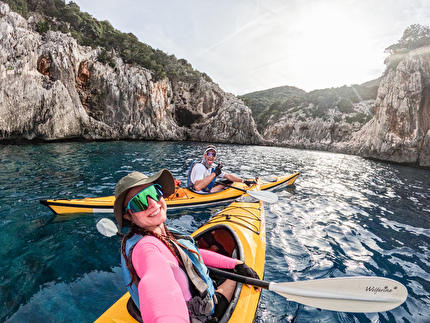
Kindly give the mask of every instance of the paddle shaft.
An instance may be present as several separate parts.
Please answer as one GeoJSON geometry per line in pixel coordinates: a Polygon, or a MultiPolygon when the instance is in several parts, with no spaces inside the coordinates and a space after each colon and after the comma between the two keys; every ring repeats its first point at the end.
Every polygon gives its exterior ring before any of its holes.
{"type": "Polygon", "coordinates": [[[278,201],[278,196],[275,194],[271,192],[256,190],[247,190],[220,182],[217,182],[217,183],[227,187],[235,189],[245,193],[256,199],[261,200],[264,202],[270,203],[274,203],[278,201]]]}
{"type": "Polygon", "coordinates": [[[250,191],[237,187],[236,187],[232,185],[227,184],[222,182],[216,182],[216,184],[218,184],[228,187],[230,187],[237,190],[241,191],[245,193],[247,193],[250,191]]]}
{"type": "Polygon", "coordinates": [[[268,282],[236,274],[216,268],[210,267],[208,265],[208,268],[213,274],[226,278],[242,283],[265,289],[269,289],[270,282],[268,282]]]}

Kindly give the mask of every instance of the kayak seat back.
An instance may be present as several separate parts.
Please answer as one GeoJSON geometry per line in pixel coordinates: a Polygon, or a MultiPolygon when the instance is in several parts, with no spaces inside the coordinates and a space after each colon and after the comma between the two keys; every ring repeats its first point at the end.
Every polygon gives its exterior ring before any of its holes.
{"type": "Polygon", "coordinates": [[[181,198],[185,196],[186,196],[186,192],[185,189],[177,186],[176,188],[175,186],[175,192],[167,198],[170,200],[171,199],[181,198]]]}
{"type": "Polygon", "coordinates": [[[137,321],[140,323],[143,323],[141,316],[140,310],[138,308],[131,297],[130,296],[127,302],[127,310],[130,315],[137,321]]]}
{"type": "Polygon", "coordinates": [[[229,231],[222,227],[219,227],[215,229],[206,232],[198,238],[197,243],[198,247],[204,249],[208,249],[232,258],[237,258],[237,245],[234,238],[229,231]]]}

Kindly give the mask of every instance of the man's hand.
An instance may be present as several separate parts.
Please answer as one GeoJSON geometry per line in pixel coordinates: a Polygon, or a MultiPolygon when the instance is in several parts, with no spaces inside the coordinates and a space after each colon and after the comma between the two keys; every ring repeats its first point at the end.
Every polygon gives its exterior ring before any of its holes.
{"type": "Polygon", "coordinates": [[[258,183],[254,180],[245,180],[244,183],[248,186],[254,185],[258,183]]]}
{"type": "Polygon", "coordinates": [[[215,169],[214,172],[216,176],[219,176],[221,174],[222,170],[221,170],[224,165],[223,166],[220,162],[215,169]]]}

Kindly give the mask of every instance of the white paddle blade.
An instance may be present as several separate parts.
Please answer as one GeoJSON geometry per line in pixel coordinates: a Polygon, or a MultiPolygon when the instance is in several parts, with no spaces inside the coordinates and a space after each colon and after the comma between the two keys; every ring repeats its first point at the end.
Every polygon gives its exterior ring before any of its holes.
{"type": "Polygon", "coordinates": [[[103,235],[107,237],[111,237],[115,235],[118,231],[117,227],[113,221],[109,219],[105,218],[101,218],[96,225],[98,231],[103,235]]]}
{"type": "Polygon", "coordinates": [[[345,312],[362,313],[368,313],[388,311],[402,304],[406,299],[408,295],[407,288],[400,283],[391,279],[376,277],[338,277],[340,278],[319,279],[306,281],[282,283],[271,283],[269,289],[285,297],[289,300],[306,305],[322,309],[345,312]]]}
{"type": "Polygon", "coordinates": [[[246,191],[249,195],[259,200],[262,200],[263,202],[272,203],[276,203],[278,200],[278,195],[274,193],[266,191],[254,191],[249,190],[247,191],[246,191]]]}

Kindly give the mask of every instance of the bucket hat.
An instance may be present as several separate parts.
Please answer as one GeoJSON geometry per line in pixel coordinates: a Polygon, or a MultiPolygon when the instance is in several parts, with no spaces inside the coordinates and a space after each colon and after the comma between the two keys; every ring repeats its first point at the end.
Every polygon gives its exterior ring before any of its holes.
{"type": "Polygon", "coordinates": [[[160,185],[163,193],[163,197],[167,197],[174,193],[175,189],[175,185],[173,175],[167,169],[163,169],[149,177],[144,174],[139,172],[135,172],[131,173],[120,179],[116,185],[115,189],[115,193],[114,212],[115,218],[118,224],[118,232],[122,232],[123,222],[123,206],[124,200],[129,189],[138,186],[150,183],[156,183],[160,185]]]}

